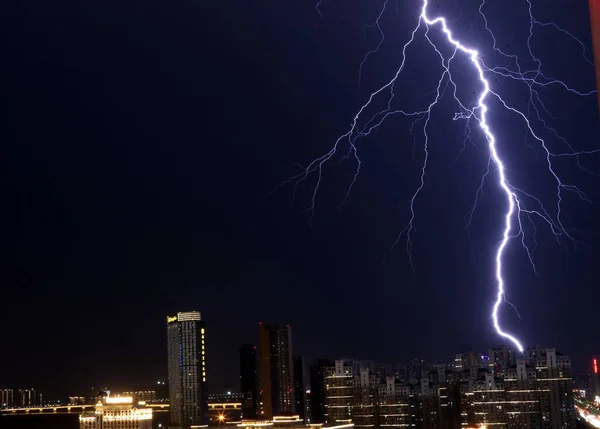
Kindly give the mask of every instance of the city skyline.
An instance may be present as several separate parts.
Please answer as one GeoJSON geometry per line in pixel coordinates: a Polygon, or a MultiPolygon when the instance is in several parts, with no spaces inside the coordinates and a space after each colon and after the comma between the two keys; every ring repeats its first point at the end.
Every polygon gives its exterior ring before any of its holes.
{"type": "MultiPolygon", "coordinates": [[[[94,377],[94,381],[90,384],[82,385],[67,391],[60,387],[49,385],[37,394],[40,395],[51,392],[50,399],[65,398],[72,394],[85,395],[93,385],[92,389],[101,390],[106,386],[112,386],[116,391],[139,390],[154,388],[162,389],[160,383],[164,384],[168,377],[166,369],[168,352],[163,355],[164,366],[149,376],[127,377],[128,381],[120,381],[114,382],[115,378],[121,380],[125,377],[115,377],[114,371],[94,377]]],[[[215,390],[211,389],[210,393],[223,393],[229,391],[237,391],[242,392],[239,387],[240,366],[239,357],[240,352],[239,345],[228,342],[225,344],[210,346],[218,357],[235,363],[227,372],[219,372],[223,376],[215,380],[215,390]],[[225,350],[236,350],[230,355],[225,355],[225,350]]],[[[408,362],[412,359],[419,359],[432,362],[440,358],[440,353],[434,353],[428,356],[421,354],[403,354],[408,357],[395,357],[387,355],[377,355],[362,351],[357,353],[339,352],[325,356],[316,354],[310,347],[303,346],[299,353],[309,365],[316,361],[334,357],[351,356],[358,360],[372,360],[386,362],[408,362]]],[[[592,374],[594,369],[593,360],[598,354],[593,354],[573,361],[573,366],[575,374],[592,374]]],[[[11,385],[5,384],[0,386],[0,391],[7,387],[18,394],[19,390],[34,391],[45,384],[35,380],[27,383],[18,381],[11,385]],[[22,387],[27,384],[35,386],[34,388],[22,387]]],[[[266,324],[257,321],[256,325],[251,325],[247,331],[251,334],[242,339],[242,344],[251,345],[260,343],[260,337],[256,337],[256,326],[261,327],[266,324]]],[[[506,344],[500,347],[485,347],[478,349],[486,351],[496,349],[512,350],[512,353],[521,354],[518,350],[512,349],[506,344]]],[[[455,351],[471,352],[477,348],[464,345],[455,347],[455,351]]],[[[539,347],[539,344],[525,347],[528,349],[539,347]]],[[[206,358],[209,366],[211,361],[210,356],[206,358]]],[[[490,342],[494,346],[498,346],[499,342],[490,342]]],[[[219,325],[212,328],[219,332],[219,325]]],[[[291,326],[291,325],[277,325],[273,326],[291,326]]],[[[154,336],[160,336],[155,331],[154,336]]],[[[456,341],[457,346],[462,342],[456,341]]],[[[257,357],[260,351],[256,350],[257,357]]]]}
{"type": "MultiPolygon", "coordinates": [[[[260,390],[260,411],[243,419],[274,420],[297,413],[308,423],[320,423],[331,426],[353,423],[355,427],[403,427],[408,424],[423,429],[505,424],[516,429],[575,428],[575,404],[581,405],[581,398],[600,397],[598,382],[588,374],[587,381],[574,379],[570,358],[552,348],[532,347],[521,352],[511,347],[491,348],[487,351],[458,353],[451,359],[438,359],[429,363],[417,358],[405,364],[353,359],[316,360],[310,367],[311,386],[307,392],[308,402],[301,412],[281,408],[286,402],[277,403],[282,397],[277,391],[280,384],[285,382],[287,375],[285,364],[290,363],[292,338],[290,325],[260,325],[260,337],[267,340],[261,347],[269,359],[279,363],[267,366],[266,377],[258,376],[260,386],[273,385],[273,401],[265,401],[264,390],[260,390]],[[273,374],[284,376],[283,380],[273,380],[273,374]]],[[[93,404],[104,413],[104,418],[111,419],[112,413],[129,413],[143,425],[151,428],[152,412],[147,404],[160,404],[155,391],[115,392],[97,392],[98,399],[71,397],[68,405],[93,404]]],[[[184,373],[192,370],[186,366],[186,349],[195,343],[194,332],[204,333],[206,325],[198,312],[181,312],[167,318],[170,344],[181,350],[184,373]]],[[[254,385],[248,389],[255,392],[257,359],[256,346],[245,344],[240,349],[240,386],[243,393],[245,383],[242,376],[245,371],[254,385]]],[[[199,391],[190,395],[200,397],[204,391],[206,403],[197,410],[214,409],[210,402],[217,402],[216,407],[223,407],[222,403],[239,402],[237,409],[243,412],[246,393],[208,394],[196,384],[187,386],[199,391]]],[[[302,358],[293,355],[295,394],[305,391],[304,379],[302,358]]],[[[97,427],[101,418],[87,407],[80,417],[81,427],[97,427]]],[[[182,382],[169,386],[171,403],[179,401],[172,393],[182,388],[182,382]]],[[[590,356],[590,364],[597,374],[597,356],[590,356]]],[[[236,419],[235,414],[225,411],[226,419],[236,419]]],[[[34,391],[23,391],[29,398],[36,398],[34,391]]],[[[193,349],[191,354],[201,362],[201,355],[193,349]]],[[[176,417],[180,414],[175,406],[170,410],[176,417]]],[[[39,408],[43,404],[29,403],[30,408],[39,408]]],[[[190,412],[190,404],[184,410],[183,415],[190,412]]],[[[6,390],[2,388],[2,398],[6,397],[6,390]]],[[[212,419],[219,417],[212,411],[212,419]]]]}
{"type": "Polygon", "coordinates": [[[186,429],[207,425],[218,426],[224,422],[248,426],[283,425],[298,427],[310,424],[338,427],[345,425],[372,429],[414,427],[418,429],[457,429],[464,427],[500,426],[517,429],[576,429],[578,416],[590,411],[595,423],[600,422],[598,415],[591,406],[600,407],[600,386],[598,382],[598,355],[589,356],[590,371],[585,375],[575,373],[569,356],[556,349],[537,346],[519,350],[511,346],[494,347],[484,351],[463,350],[453,356],[429,361],[417,358],[405,363],[348,358],[317,359],[306,367],[304,360],[293,348],[292,327],[288,324],[258,324],[257,336],[258,347],[250,343],[242,344],[238,350],[239,368],[239,383],[236,390],[220,393],[207,387],[211,374],[205,360],[209,349],[207,323],[199,311],[181,311],[166,317],[167,333],[168,383],[157,382],[158,390],[116,391],[109,387],[91,389],[89,397],[71,395],[68,401],[44,400],[43,394],[33,389],[0,389],[0,407],[2,420],[13,424],[28,421],[27,416],[75,414],[82,429],[109,427],[152,428],[156,411],[168,411],[170,427],[186,429]]]}
{"type": "Polygon", "coordinates": [[[208,371],[206,364],[207,342],[207,331],[206,324],[199,311],[185,311],[167,317],[168,359],[168,382],[171,425],[186,428],[206,425],[208,422],[208,391],[207,387],[208,371]]]}
{"type": "MultiPolygon", "coordinates": [[[[179,312],[174,316],[167,316],[169,345],[165,351],[168,364],[165,368],[165,375],[162,379],[178,379],[174,374],[182,371],[178,364],[168,363],[178,361],[179,350],[185,351],[189,349],[190,356],[184,360],[191,369],[195,364],[199,382],[203,387],[199,391],[206,404],[209,395],[240,394],[242,410],[265,410],[263,403],[265,387],[270,384],[275,399],[284,403],[266,405],[275,411],[271,411],[271,415],[290,413],[301,413],[294,408],[298,405],[297,393],[312,389],[315,367],[334,366],[335,361],[368,362],[385,362],[406,367],[406,377],[411,378],[419,377],[417,373],[411,373],[409,368],[416,363],[431,365],[446,364],[458,370],[475,366],[475,361],[488,360],[490,370],[504,377],[504,370],[521,359],[533,362],[537,353],[547,350],[539,345],[528,347],[522,352],[508,345],[476,351],[464,346],[453,358],[438,356],[427,359],[416,357],[403,361],[392,357],[385,359],[373,359],[363,354],[349,359],[342,354],[305,361],[303,354],[292,353],[292,327],[287,324],[270,324],[258,323],[259,333],[254,339],[261,347],[248,342],[239,346],[237,355],[238,365],[237,372],[227,376],[236,378],[237,382],[224,388],[206,389],[207,372],[204,353],[209,343],[205,338],[205,321],[198,311],[179,312]],[[302,367],[302,375],[296,378],[295,371],[302,367]],[[185,347],[181,346],[184,339],[190,343],[185,347]],[[188,334],[182,334],[182,328],[188,329],[188,334]],[[196,353],[198,358],[198,363],[193,364],[196,353]],[[288,390],[292,395],[283,399],[288,390]],[[277,374],[281,374],[285,379],[278,379],[277,374]],[[263,370],[269,375],[262,378],[263,370]],[[463,361],[457,362],[459,355],[463,361]],[[286,370],[286,365],[292,365],[286,370]]],[[[174,397],[179,388],[163,381],[151,382],[139,380],[123,388],[91,387],[92,396],[101,391],[116,391],[118,396],[128,396],[142,400],[174,397]],[[156,390],[126,390],[139,385],[156,390]]],[[[0,387],[0,407],[10,400],[14,407],[40,406],[45,403],[43,393],[34,388],[24,389],[0,387]]],[[[598,355],[591,355],[582,366],[583,370],[572,369],[574,375],[588,377],[592,391],[598,387],[598,355]]],[[[57,392],[52,392],[49,403],[59,404],[57,392]]],[[[69,392],[70,401],[88,396],[72,396],[83,391],[69,392]]],[[[569,359],[569,368],[575,368],[569,359]]],[[[317,378],[324,376],[322,369],[317,378]]],[[[205,409],[202,416],[208,416],[205,409]]],[[[250,417],[259,414],[249,413],[250,417]]]]}

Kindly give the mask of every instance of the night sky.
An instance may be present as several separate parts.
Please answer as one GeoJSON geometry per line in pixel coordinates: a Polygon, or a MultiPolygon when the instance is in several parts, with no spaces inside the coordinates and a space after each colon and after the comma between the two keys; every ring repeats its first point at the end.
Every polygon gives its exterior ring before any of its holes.
{"type": "MultiPolygon", "coordinates": [[[[3,2],[0,11],[2,65],[0,69],[2,230],[0,388],[37,387],[47,395],[87,394],[92,386],[109,385],[112,389],[146,387],[166,377],[166,315],[199,309],[207,323],[210,391],[238,390],[238,346],[258,339],[258,321],[292,324],[295,353],[308,357],[353,357],[395,362],[415,357],[444,360],[469,347],[480,351],[503,343],[493,332],[489,315],[494,293],[493,261],[505,201],[491,179],[468,231],[466,218],[487,162],[487,147],[477,131],[460,157],[465,121],[452,121],[456,110],[447,96],[436,109],[430,131],[430,159],[425,188],[417,201],[412,272],[403,243],[388,251],[409,218],[407,201],[418,184],[423,141],[418,131],[413,144],[409,119],[394,119],[360,144],[361,173],[344,207],[339,208],[356,168],[352,160],[337,164],[337,157],[325,170],[312,221],[307,211],[316,175],[300,186],[294,201],[292,186],[272,189],[297,171],[293,163],[305,164],[325,153],[348,126],[369,93],[389,80],[401,62],[400,52],[416,22],[420,1],[391,1],[381,21],[387,41],[365,66],[360,91],[357,71],[365,53],[377,44],[377,31],[362,28],[376,19],[381,0],[324,0],[320,22],[313,1],[84,0],[3,2]]],[[[542,344],[572,355],[577,370],[586,370],[588,356],[600,350],[597,305],[600,217],[599,204],[581,202],[572,194],[564,197],[563,220],[581,244],[560,246],[543,223],[537,221],[536,277],[518,240],[512,240],[506,260],[508,299],[519,309],[521,320],[509,306],[502,314],[503,322],[528,345],[542,344]]],[[[510,174],[555,210],[554,188],[538,144],[526,135],[522,121],[498,110],[494,123],[510,174]]],[[[555,118],[549,122],[578,149],[597,149],[600,133],[595,95],[581,98],[554,87],[539,91],[555,118]]],[[[593,68],[583,60],[580,45],[555,30],[538,28],[532,43],[549,73],[584,91],[594,88],[593,68]]],[[[409,53],[410,63],[396,89],[398,102],[411,109],[422,105],[437,83],[440,61],[421,36],[409,53]]],[[[500,0],[488,0],[490,23],[502,48],[526,56],[527,10],[524,0],[507,9],[500,0]]],[[[457,34],[484,53],[492,43],[482,27],[477,0],[439,0],[430,9],[448,15],[457,34]]],[[[554,20],[584,41],[591,56],[586,2],[535,0],[534,11],[540,20],[554,20]]],[[[556,162],[558,172],[600,202],[600,177],[580,171],[571,157],[556,162]]],[[[526,110],[528,95],[524,85],[500,79],[492,83],[516,106],[526,110]]],[[[581,158],[582,167],[600,175],[600,154],[581,158]]],[[[457,78],[468,86],[473,77],[457,68],[457,78]]],[[[489,51],[485,61],[505,64],[489,51]]]]}

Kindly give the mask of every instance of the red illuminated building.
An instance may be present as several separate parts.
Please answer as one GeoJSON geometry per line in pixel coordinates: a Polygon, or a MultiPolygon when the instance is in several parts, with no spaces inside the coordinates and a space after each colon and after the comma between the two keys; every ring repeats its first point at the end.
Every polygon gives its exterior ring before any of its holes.
{"type": "Polygon", "coordinates": [[[593,356],[592,359],[592,391],[593,391],[595,395],[600,395],[599,372],[600,361],[600,357],[598,356],[593,356]]]}

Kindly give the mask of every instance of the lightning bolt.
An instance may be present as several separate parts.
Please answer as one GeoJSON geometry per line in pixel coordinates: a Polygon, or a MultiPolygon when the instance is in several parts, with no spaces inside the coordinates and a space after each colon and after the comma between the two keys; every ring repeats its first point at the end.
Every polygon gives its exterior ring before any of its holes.
{"type": "Polygon", "coordinates": [[[366,26],[362,29],[366,39],[366,30],[369,28],[376,27],[380,38],[375,48],[368,51],[365,55],[359,67],[358,84],[358,89],[360,89],[363,68],[365,64],[368,60],[369,56],[378,52],[385,40],[385,36],[380,24],[380,21],[386,9],[389,0],[384,0],[382,7],[374,23],[366,26]]]}
{"type": "MultiPolygon", "coordinates": [[[[494,67],[486,65],[479,51],[456,39],[449,26],[449,20],[442,16],[429,16],[429,0],[422,0],[422,6],[418,21],[401,52],[401,63],[393,77],[384,85],[372,92],[353,118],[349,130],[340,136],[329,151],[302,167],[299,173],[290,177],[275,189],[286,184],[294,184],[294,196],[299,185],[314,173],[316,181],[312,189],[308,210],[311,220],[314,215],[316,199],[322,179],[323,168],[347,145],[347,149],[339,161],[354,158],[356,169],[343,201],[347,199],[359,175],[361,164],[357,148],[358,140],[367,137],[391,116],[412,117],[411,134],[414,140],[413,128],[421,121],[423,125],[423,156],[419,184],[408,204],[410,218],[389,250],[395,249],[404,236],[406,249],[412,267],[412,235],[415,231],[416,210],[415,203],[424,188],[429,157],[429,138],[428,131],[434,109],[449,89],[459,110],[453,120],[466,120],[465,137],[459,157],[472,135],[471,121],[475,121],[485,137],[489,154],[488,164],[477,191],[472,208],[467,215],[467,228],[483,194],[484,182],[495,175],[498,188],[504,196],[506,206],[501,227],[501,238],[495,251],[495,298],[491,312],[493,326],[499,336],[511,342],[519,351],[523,351],[523,345],[515,336],[505,331],[500,324],[499,311],[504,303],[515,308],[506,299],[506,283],[504,277],[504,256],[510,239],[519,237],[536,274],[532,250],[526,243],[523,222],[526,218],[533,227],[534,235],[532,241],[536,244],[534,218],[539,219],[549,227],[559,243],[567,240],[576,246],[578,242],[571,230],[566,229],[562,221],[561,208],[564,194],[570,192],[585,201],[589,201],[585,193],[575,186],[561,180],[554,167],[553,161],[562,157],[572,157],[579,167],[585,170],[579,163],[580,156],[598,153],[600,149],[594,150],[578,151],[562,136],[548,124],[546,117],[554,118],[540,98],[539,89],[555,86],[580,96],[587,96],[597,92],[576,90],[566,83],[545,74],[542,70],[542,63],[532,48],[531,42],[536,27],[548,28],[560,32],[580,45],[585,61],[593,64],[587,57],[584,43],[578,40],[573,34],[553,23],[542,22],[534,18],[531,0],[526,0],[529,17],[529,32],[526,44],[530,58],[526,62],[536,65],[526,70],[520,57],[500,49],[485,13],[486,0],[480,2],[479,13],[493,42],[492,49],[515,66],[494,67]],[[547,168],[556,188],[556,205],[553,215],[535,195],[512,184],[507,176],[507,168],[499,151],[496,137],[488,120],[489,100],[496,100],[509,113],[524,122],[527,132],[543,151],[547,168]],[[425,39],[437,54],[443,71],[433,92],[434,96],[422,109],[412,111],[391,108],[395,97],[395,84],[406,66],[407,50],[423,30],[425,39]],[[457,88],[451,70],[457,55],[468,59],[472,72],[475,72],[480,89],[474,103],[463,102],[457,94],[457,88]],[[530,95],[526,113],[514,107],[493,90],[488,76],[510,79],[523,84],[530,95]],[[563,144],[566,149],[561,152],[552,152],[547,142],[533,125],[533,121],[563,144]],[[432,30],[439,30],[452,54],[446,56],[429,35],[432,30]],[[385,107],[369,117],[367,109],[372,107],[380,97],[387,97],[385,107]]],[[[376,27],[381,37],[376,47],[366,53],[359,67],[359,88],[363,68],[369,57],[378,52],[385,39],[380,22],[389,1],[385,0],[379,14],[372,27],[376,27]]]]}
{"type": "Polygon", "coordinates": [[[320,8],[321,8],[323,1],[324,0],[318,0],[315,6],[315,10],[317,13],[319,17],[319,19],[317,23],[317,27],[319,23],[324,17],[324,16],[320,8]]]}

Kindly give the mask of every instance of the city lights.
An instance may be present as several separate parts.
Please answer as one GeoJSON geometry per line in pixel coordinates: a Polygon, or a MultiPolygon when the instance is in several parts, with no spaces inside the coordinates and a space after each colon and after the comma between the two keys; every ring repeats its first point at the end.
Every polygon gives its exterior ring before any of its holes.
{"type": "Polygon", "coordinates": [[[133,402],[133,398],[131,397],[107,397],[105,400],[107,405],[108,404],[132,404],[133,402]]]}

